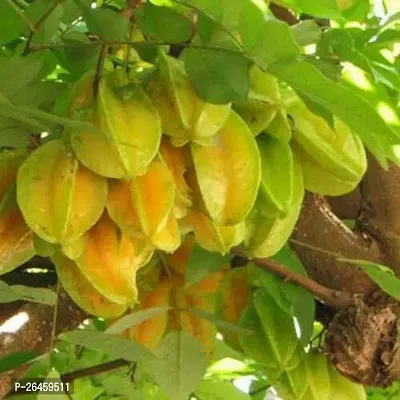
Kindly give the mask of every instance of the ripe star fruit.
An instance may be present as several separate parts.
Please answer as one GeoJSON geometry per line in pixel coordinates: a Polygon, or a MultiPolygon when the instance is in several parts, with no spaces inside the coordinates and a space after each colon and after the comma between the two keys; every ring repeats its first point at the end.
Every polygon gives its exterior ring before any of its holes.
{"type": "Polygon", "coordinates": [[[129,304],[117,304],[111,301],[101,294],[85,276],[81,272],[76,264],[71,260],[66,257],[60,252],[56,252],[51,258],[56,267],[57,275],[64,289],[76,304],[82,309],[92,315],[103,318],[111,318],[121,316],[126,310],[129,304]]]}
{"type": "Polygon", "coordinates": [[[217,330],[214,324],[210,321],[191,312],[191,308],[205,311],[209,313],[213,314],[215,310],[215,296],[207,292],[203,294],[199,293],[191,293],[191,289],[185,289],[183,285],[175,289],[175,301],[179,309],[174,309],[175,315],[171,315],[171,322],[169,326],[169,330],[173,330],[174,325],[187,332],[197,339],[202,343],[208,354],[211,354],[215,347],[217,330]]]}
{"type": "Polygon", "coordinates": [[[288,111],[294,123],[293,148],[302,165],[304,177],[305,188],[310,191],[326,195],[340,195],[348,192],[355,188],[363,177],[367,167],[366,153],[360,138],[351,131],[348,126],[335,117],[333,128],[321,117],[312,113],[300,99],[288,105],[288,111]]]}
{"type": "Polygon", "coordinates": [[[95,174],[80,164],[73,154],[64,144],[62,140],[53,140],[41,146],[31,153],[27,159],[22,163],[17,176],[17,201],[26,222],[29,226],[39,237],[48,242],[53,243],[65,244],[75,241],[97,222],[105,207],[107,195],[107,183],[105,179],[95,174]]]}
{"type": "Polygon", "coordinates": [[[230,250],[232,248],[240,244],[244,240],[246,227],[244,221],[238,224],[229,226],[222,226],[214,222],[206,215],[198,211],[192,210],[184,220],[193,232],[197,243],[206,250],[213,252],[219,252],[222,254],[227,254],[230,250]]]}
{"type": "Polygon", "coordinates": [[[0,275],[10,271],[27,261],[35,255],[32,232],[25,222],[19,209],[16,201],[15,188],[15,181],[18,169],[21,164],[29,153],[24,150],[9,150],[0,153],[0,275]]]}
{"type": "Polygon", "coordinates": [[[185,174],[188,170],[191,162],[190,150],[188,146],[178,148],[173,146],[168,138],[164,137],[160,146],[160,154],[168,167],[173,177],[175,184],[175,197],[174,214],[176,218],[181,218],[185,216],[190,208],[193,204],[192,197],[192,192],[185,179],[185,174]]]}
{"type": "MultiPolygon", "coordinates": [[[[133,326],[126,332],[126,336],[131,339],[151,349],[155,348],[161,340],[167,328],[168,320],[168,310],[166,310],[148,319],[137,325],[133,326]]],[[[135,311],[142,311],[156,307],[166,307],[170,306],[170,299],[172,286],[168,279],[162,277],[157,286],[151,290],[141,290],[139,297],[139,304],[135,309],[135,311]]]]}
{"type": "Polygon", "coordinates": [[[131,240],[111,219],[105,211],[99,221],[86,233],[81,254],[74,260],[80,271],[101,294],[112,302],[122,305],[134,305],[137,300],[136,274],[138,269],[148,262],[149,255],[145,250],[145,255],[136,249],[135,241],[131,240]]]}
{"type": "Polygon", "coordinates": [[[186,73],[183,62],[161,52],[159,53],[158,71],[145,83],[145,89],[154,104],[159,111],[162,121],[163,133],[171,137],[172,143],[177,146],[182,146],[191,141],[204,145],[208,144],[211,137],[217,133],[223,126],[229,117],[231,107],[230,103],[222,105],[210,104],[198,97],[186,73]]]}
{"type": "Polygon", "coordinates": [[[176,191],[173,176],[161,157],[158,156],[152,161],[145,174],[128,181],[116,181],[110,182],[109,196],[107,203],[107,209],[111,217],[119,227],[131,237],[148,240],[156,248],[168,252],[174,251],[180,245],[180,234],[178,224],[173,212],[176,191]]]}
{"type": "Polygon", "coordinates": [[[82,119],[93,124],[93,128],[74,129],[70,134],[72,146],[79,160],[88,168],[100,175],[111,178],[123,178],[128,179],[144,173],[150,163],[157,153],[161,137],[161,121],[157,110],[143,90],[135,83],[117,73],[107,75],[100,80],[97,99],[91,102],[86,100],[91,98],[91,86],[86,83],[91,81],[91,75],[84,75],[84,82],[78,82],[75,90],[77,98],[72,101],[71,111],[74,117],[82,119]],[[82,104],[87,106],[79,110],[78,106],[82,104]]]}
{"type": "Polygon", "coordinates": [[[236,225],[243,221],[249,213],[255,201],[259,186],[261,173],[260,156],[256,142],[251,132],[242,119],[232,110],[230,116],[222,129],[212,139],[212,143],[206,147],[191,143],[191,151],[199,190],[207,212],[213,221],[221,225],[236,225]]]}
{"type": "Polygon", "coordinates": [[[201,281],[191,285],[187,286],[183,274],[172,272],[171,276],[171,280],[173,284],[172,299],[173,308],[169,313],[169,318],[167,331],[178,330],[185,330],[200,341],[210,355],[215,346],[217,329],[214,324],[210,321],[201,316],[195,314],[191,309],[198,309],[209,313],[214,314],[215,310],[215,296],[225,271],[222,270],[211,274],[201,281]]]}
{"type": "MultiPolygon", "coordinates": [[[[216,315],[221,319],[234,324],[238,323],[243,312],[247,306],[251,299],[252,294],[251,289],[248,283],[248,274],[246,266],[238,268],[230,269],[225,275],[217,292],[216,307],[216,315]]],[[[227,330],[220,329],[226,343],[236,350],[241,350],[238,333],[227,330]]]]}

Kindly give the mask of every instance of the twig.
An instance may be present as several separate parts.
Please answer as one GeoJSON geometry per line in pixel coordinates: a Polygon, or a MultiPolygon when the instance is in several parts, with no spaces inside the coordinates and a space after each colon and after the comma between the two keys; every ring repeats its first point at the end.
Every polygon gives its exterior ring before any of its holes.
{"type": "Polygon", "coordinates": [[[123,45],[142,46],[170,46],[179,44],[180,46],[189,48],[206,50],[222,52],[231,54],[240,55],[245,57],[249,57],[244,51],[240,50],[233,50],[228,48],[224,48],[204,45],[197,45],[190,43],[179,43],[163,41],[149,40],[144,41],[111,41],[107,42],[101,41],[97,41],[85,43],[74,43],[76,42],[58,44],[32,45],[29,50],[32,52],[41,51],[51,49],[61,49],[71,47],[107,46],[112,47],[123,45]]]}
{"type": "Polygon", "coordinates": [[[123,367],[132,363],[123,359],[118,359],[109,362],[82,369],[61,375],[62,381],[66,382],[70,382],[80,378],[85,377],[91,376],[99,374],[123,367]]]}
{"type": "Polygon", "coordinates": [[[13,0],[6,0],[9,5],[13,8],[23,22],[24,22],[31,32],[31,33],[35,33],[36,32],[36,28],[26,16],[22,10],[15,4],[13,0]]]}
{"type": "Polygon", "coordinates": [[[23,53],[24,55],[28,53],[30,50],[30,46],[33,39],[34,34],[38,32],[40,28],[45,21],[51,14],[59,4],[66,0],[56,0],[49,8],[39,19],[35,24],[34,26],[34,30],[31,29],[31,32],[27,40],[23,53]]]}
{"type": "Polygon", "coordinates": [[[305,276],[301,275],[274,261],[269,259],[256,259],[251,260],[258,266],[271,271],[285,279],[287,281],[295,283],[315,295],[319,299],[335,309],[340,309],[349,307],[353,302],[353,298],[349,293],[328,288],[305,276]]]}
{"type": "Polygon", "coordinates": [[[108,45],[103,45],[101,48],[98,60],[96,72],[95,77],[93,83],[93,95],[95,99],[98,95],[99,85],[103,68],[105,59],[107,55],[109,47],[108,45]]]}

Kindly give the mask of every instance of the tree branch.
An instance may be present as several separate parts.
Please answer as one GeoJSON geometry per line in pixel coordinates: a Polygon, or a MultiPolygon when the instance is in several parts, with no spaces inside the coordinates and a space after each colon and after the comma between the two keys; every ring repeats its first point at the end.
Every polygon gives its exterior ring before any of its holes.
{"type": "Polygon", "coordinates": [[[383,263],[384,258],[380,244],[374,238],[363,231],[353,231],[346,227],[331,211],[327,202],[322,196],[307,194],[303,204],[302,211],[292,236],[294,249],[305,267],[310,277],[322,285],[337,290],[342,290],[352,293],[369,293],[376,289],[375,283],[367,276],[363,270],[353,264],[338,261],[336,256],[340,255],[345,258],[370,260],[372,262],[383,263]]]}
{"type": "Polygon", "coordinates": [[[361,224],[365,230],[380,242],[384,252],[384,257],[382,264],[389,265],[399,277],[400,275],[400,214],[399,210],[400,198],[400,168],[392,163],[390,165],[389,170],[385,171],[378,163],[373,156],[369,155],[368,160],[368,170],[361,184],[362,206],[361,224]]]}
{"type": "Polygon", "coordinates": [[[326,199],[331,207],[332,211],[338,218],[342,219],[353,220],[357,220],[360,214],[361,210],[361,204],[362,198],[361,193],[359,185],[355,190],[345,195],[332,197],[327,196],[326,199]]]}
{"type": "Polygon", "coordinates": [[[285,279],[287,281],[295,283],[316,296],[320,300],[332,307],[336,309],[348,308],[353,302],[353,298],[349,293],[337,290],[334,290],[321,285],[315,281],[303,275],[301,275],[284,266],[279,264],[272,260],[268,259],[255,259],[251,260],[258,266],[271,271],[285,279]]]}

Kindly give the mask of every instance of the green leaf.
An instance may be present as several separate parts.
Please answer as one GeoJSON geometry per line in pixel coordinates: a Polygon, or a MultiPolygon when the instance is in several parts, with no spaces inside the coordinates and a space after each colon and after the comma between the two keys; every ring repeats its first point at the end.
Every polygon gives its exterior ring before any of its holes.
{"type": "Polygon", "coordinates": [[[92,382],[90,378],[81,378],[74,381],[73,384],[73,400],[77,400],[98,399],[101,394],[105,393],[105,388],[100,386],[95,386],[92,382]]]}
{"type": "Polygon", "coordinates": [[[303,11],[304,12],[313,16],[339,20],[342,19],[342,16],[339,9],[337,0],[317,0],[319,1],[311,0],[299,0],[299,4],[303,11]]]}
{"type": "MultiPolygon", "coordinates": [[[[0,2],[0,45],[11,41],[18,37],[25,26],[21,16],[18,15],[16,11],[7,1],[4,0],[0,2]]],[[[19,7],[16,4],[15,7],[19,7]]]]}
{"type": "Polygon", "coordinates": [[[121,358],[125,360],[135,362],[144,355],[150,358],[152,357],[150,352],[145,347],[130,340],[117,336],[101,332],[89,330],[75,330],[60,335],[59,338],[74,344],[87,347],[107,354],[116,358],[121,358]]]}
{"type": "Polygon", "coordinates": [[[58,60],[62,67],[68,71],[77,79],[85,72],[95,68],[98,58],[100,45],[98,46],[81,46],[79,44],[90,43],[89,38],[82,32],[73,30],[68,34],[64,35],[63,40],[65,47],[55,51],[58,60]]]}
{"type": "Polygon", "coordinates": [[[314,20],[307,20],[299,23],[295,25],[290,27],[291,32],[294,39],[299,46],[306,46],[318,42],[321,36],[321,29],[318,25],[314,20]]]}
{"type": "Polygon", "coordinates": [[[90,32],[98,35],[105,41],[122,41],[128,39],[129,27],[129,20],[119,13],[108,8],[100,8],[92,9],[88,6],[84,4],[82,0],[75,0],[82,12],[88,28],[90,32]]]}
{"type": "Polygon", "coordinates": [[[229,256],[222,256],[221,254],[207,251],[196,244],[192,249],[185,272],[185,276],[186,286],[189,286],[195,283],[199,282],[205,278],[211,273],[218,271],[226,264],[229,262],[230,258],[229,256]]]}
{"type": "MultiPolygon", "coordinates": [[[[212,357],[210,361],[212,363],[228,358],[241,361],[245,361],[244,360],[243,354],[240,353],[236,351],[231,347],[226,344],[225,341],[221,340],[217,340],[216,343],[214,350],[211,356],[212,357]]],[[[212,365],[211,367],[208,368],[212,368],[212,365]]]]}
{"type": "Polygon", "coordinates": [[[0,93],[4,96],[10,98],[24,88],[40,79],[42,70],[44,65],[44,58],[36,54],[23,57],[16,56],[10,57],[0,57],[0,74],[1,78],[0,83],[0,93]]]}
{"type": "Polygon", "coordinates": [[[108,327],[105,332],[109,334],[116,334],[120,333],[124,331],[132,326],[137,325],[147,320],[165,312],[171,309],[171,307],[152,307],[129,314],[122,317],[117,321],[108,327]]]}
{"type": "Polygon", "coordinates": [[[16,369],[20,366],[34,359],[40,355],[40,352],[34,351],[20,351],[22,352],[17,352],[9,354],[1,358],[0,359],[0,373],[3,373],[7,371],[16,369]]]}
{"type": "MultiPolygon", "coordinates": [[[[211,18],[216,21],[220,21],[222,17],[223,11],[224,11],[222,6],[223,2],[220,0],[182,0],[178,2],[180,3],[189,6],[189,8],[192,8],[211,18]]],[[[154,0],[151,2],[154,3],[154,0]]]]}
{"type": "MultiPolygon", "coordinates": [[[[60,385],[63,381],[61,379],[60,373],[54,369],[52,369],[46,377],[44,381],[45,382],[51,382],[53,383],[58,382],[60,385]]],[[[51,394],[51,398],[55,400],[68,400],[71,396],[67,396],[64,391],[64,393],[53,393],[51,394]]],[[[45,392],[47,391],[41,391],[37,396],[37,400],[47,400],[48,398],[48,393],[45,392]]]]}
{"type": "Polygon", "coordinates": [[[156,357],[149,359],[145,358],[144,362],[144,366],[149,375],[159,384],[162,391],[173,400],[187,400],[190,394],[199,384],[206,370],[208,361],[206,351],[198,340],[185,331],[172,331],[164,337],[155,351],[156,357]]]}
{"type": "Polygon", "coordinates": [[[371,151],[384,167],[388,167],[387,158],[394,157],[392,144],[400,141],[399,135],[388,125],[384,121],[375,108],[370,105],[366,100],[357,93],[339,83],[334,82],[325,76],[313,65],[305,61],[298,60],[272,68],[270,72],[288,83],[297,91],[304,93],[312,100],[326,108],[349,126],[353,131],[359,135],[369,150],[371,151]]]}
{"type": "Polygon", "coordinates": [[[253,285],[266,289],[270,295],[275,301],[278,306],[286,313],[291,316],[294,314],[294,307],[297,301],[298,293],[296,289],[296,286],[290,283],[286,282],[275,274],[269,271],[262,269],[251,262],[248,266],[250,279],[253,285]]]}
{"type": "Polygon", "coordinates": [[[27,148],[30,142],[29,137],[31,133],[31,130],[25,127],[20,125],[11,119],[0,117],[0,147],[21,148],[27,148]]]}
{"type": "Polygon", "coordinates": [[[195,395],[202,400],[250,400],[251,398],[249,395],[242,392],[238,389],[230,382],[215,382],[207,380],[203,380],[199,386],[195,391],[195,395]]]}
{"type": "Polygon", "coordinates": [[[226,51],[196,48],[188,48],[184,51],[182,56],[184,60],[186,70],[198,95],[206,101],[215,104],[224,104],[233,101],[246,100],[249,88],[249,62],[247,58],[240,53],[240,49],[229,39],[219,42],[203,42],[201,38],[197,37],[192,43],[197,46],[205,46],[226,49],[226,51]]]}
{"type": "Polygon", "coordinates": [[[218,328],[233,332],[239,332],[243,334],[250,334],[254,333],[253,331],[236,324],[231,323],[223,320],[219,318],[215,315],[202,309],[194,308],[189,308],[188,311],[193,314],[197,316],[208,320],[214,324],[218,328]]]}
{"type": "Polygon", "coordinates": [[[0,280],[0,303],[8,303],[20,300],[43,304],[54,306],[56,302],[56,296],[55,292],[49,289],[43,288],[37,288],[20,285],[8,285],[4,282],[0,280]]]}
{"type": "Polygon", "coordinates": [[[304,363],[300,363],[295,369],[288,371],[284,371],[284,373],[280,376],[278,381],[274,384],[274,388],[278,393],[279,397],[286,400],[294,400],[303,399],[312,400],[304,395],[307,389],[308,384],[308,380],[307,371],[304,365],[304,363]]]}
{"type": "Polygon", "coordinates": [[[39,132],[48,131],[48,126],[38,121],[38,120],[20,112],[17,107],[11,106],[7,104],[0,104],[0,117],[3,117],[8,120],[15,121],[19,122],[25,126],[35,130],[39,132]]]}
{"type": "Polygon", "coordinates": [[[239,29],[244,49],[260,68],[266,69],[277,63],[297,58],[300,54],[300,48],[297,44],[288,25],[269,16],[254,2],[246,2],[242,11],[239,23],[239,29]]]}
{"type": "MultiPolygon", "coordinates": [[[[79,6],[77,5],[75,0],[65,0],[61,3],[63,7],[63,15],[62,22],[67,25],[71,24],[75,21],[80,17],[81,17],[81,12],[79,6]]],[[[85,6],[89,7],[92,2],[92,0],[81,0],[85,6]]]]}
{"type": "Polygon", "coordinates": [[[10,97],[14,104],[17,105],[33,107],[47,107],[51,105],[54,101],[59,94],[60,96],[61,90],[65,87],[62,83],[46,81],[48,82],[37,82],[30,85],[24,88],[10,97]]]}
{"type": "Polygon", "coordinates": [[[261,288],[256,291],[254,295],[254,300],[242,314],[241,325],[255,331],[255,335],[239,335],[241,345],[246,355],[261,363],[267,368],[269,379],[274,380],[284,371],[293,369],[298,365],[302,357],[302,353],[296,334],[292,318],[281,310],[274,300],[265,289],[261,288]]]}
{"type": "Polygon", "coordinates": [[[331,391],[329,399],[333,398],[332,397],[343,400],[365,400],[367,399],[364,387],[360,384],[353,382],[347,378],[342,375],[333,365],[329,364],[328,366],[330,378],[331,387],[331,391]]]}
{"type": "Polygon", "coordinates": [[[57,245],[48,242],[39,237],[38,235],[34,234],[34,238],[33,239],[34,243],[34,247],[36,254],[42,257],[49,257],[53,255],[57,250],[57,245]]]}
{"type": "Polygon", "coordinates": [[[185,16],[173,9],[168,7],[161,7],[155,6],[150,3],[146,3],[146,4],[134,10],[135,20],[140,30],[149,38],[168,42],[178,43],[187,41],[191,37],[194,27],[191,21],[185,16]]]}
{"type": "MultiPolygon", "coordinates": [[[[285,287],[291,287],[294,292],[290,292],[295,300],[292,310],[292,315],[296,318],[300,328],[300,343],[305,346],[311,338],[313,331],[313,326],[315,315],[315,303],[314,296],[304,289],[296,285],[293,285],[287,282],[283,282],[285,287]]],[[[288,268],[299,274],[307,276],[307,273],[303,265],[295,253],[291,249],[289,245],[285,245],[277,254],[271,257],[276,261],[284,265],[288,268]]]]}
{"type": "Polygon", "coordinates": [[[364,270],[371,279],[384,291],[395,299],[400,301],[400,279],[396,277],[393,270],[386,266],[378,264],[363,260],[356,260],[339,257],[338,260],[339,261],[355,264],[364,270]]]}
{"type": "Polygon", "coordinates": [[[306,396],[307,400],[329,400],[330,398],[331,387],[329,371],[328,365],[326,357],[317,351],[312,350],[306,355],[304,364],[307,371],[308,386],[306,396]]]}

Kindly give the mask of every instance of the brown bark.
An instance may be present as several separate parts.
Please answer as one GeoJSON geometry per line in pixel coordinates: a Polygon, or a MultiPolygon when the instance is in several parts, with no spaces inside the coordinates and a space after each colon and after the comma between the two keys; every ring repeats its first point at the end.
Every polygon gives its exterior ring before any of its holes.
{"type": "Polygon", "coordinates": [[[362,270],[355,265],[337,261],[337,256],[355,259],[363,259],[375,262],[383,262],[383,256],[380,248],[374,239],[365,233],[354,232],[345,226],[332,212],[327,202],[323,197],[307,193],[298,223],[292,235],[294,249],[302,261],[310,276],[319,283],[332,289],[348,291],[350,293],[368,293],[375,289],[375,285],[362,270]]]}
{"type": "Polygon", "coordinates": [[[327,196],[326,199],[330,206],[333,213],[339,218],[343,220],[356,220],[360,217],[362,199],[360,185],[354,190],[347,194],[342,196],[332,197],[327,196]]]}
{"type": "MultiPolygon", "coordinates": [[[[41,353],[49,351],[53,329],[53,324],[54,308],[46,305],[28,303],[21,306],[16,313],[26,313],[29,319],[16,333],[4,333],[0,334],[0,358],[15,352],[36,350],[41,353]]],[[[56,335],[61,332],[73,329],[85,318],[85,313],[75,305],[65,292],[61,291],[58,302],[57,315],[58,315],[55,333],[56,335]]],[[[19,378],[25,372],[26,366],[13,371],[7,372],[0,375],[0,398],[3,398],[12,388],[12,383],[19,378]]]]}
{"type": "Polygon", "coordinates": [[[328,325],[325,349],[326,355],[343,374],[356,381],[368,385],[387,386],[400,377],[400,357],[397,353],[400,329],[400,303],[384,293],[355,265],[338,262],[336,256],[340,255],[351,259],[363,259],[389,266],[399,277],[400,273],[400,214],[398,210],[400,198],[400,168],[391,164],[388,171],[383,170],[373,158],[369,157],[368,170],[360,186],[360,191],[340,199],[329,199],[329,203],[341,218],[357,219],[355,230],[350,230],[344,226],[328,205],[328,201],[319,196],[308,194],[303,205],[302,212],[292,237],[295,243],[294,247],[310,276],[322,285],[352,293],[358,293],[353,304],[345,310],[339,310],[328,325]]]}
{"type": "Polygon", "coordinates": [[[290,25],[294,25],[299,22],[295,14],[287,8],[278,5],[274,3],[270,3],[270,9],[276,18],[280,20],[285,22],[290,25]]]}
{"type": "Polygon", "coordinates": [[[400,199],[400,168],[392,164],[388,171],[383,170],[378,164],[374,158],[370,156],[368,160],[369,164],[367,173],[361,185],[362,197],[363,197],[361,222],[367,230],[379,240],[384,251],[384,256],[383,263],[392,268],[398,276],[400,273],[400,215],[399,211],[400,199]]]}

